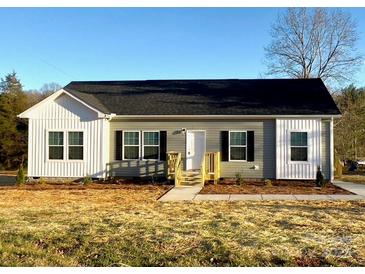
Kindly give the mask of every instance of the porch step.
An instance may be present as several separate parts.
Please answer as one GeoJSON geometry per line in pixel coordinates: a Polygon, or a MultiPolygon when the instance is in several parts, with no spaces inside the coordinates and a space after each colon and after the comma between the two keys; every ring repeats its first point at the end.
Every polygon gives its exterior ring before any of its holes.
{"type": "Polygon", "coordinates": [[[181,178],[181,185],[187,186],[191,186],[201,184],[201,180],[202,178],[200,172],[195,170],[193,171],[182,171],[181,178]]]}

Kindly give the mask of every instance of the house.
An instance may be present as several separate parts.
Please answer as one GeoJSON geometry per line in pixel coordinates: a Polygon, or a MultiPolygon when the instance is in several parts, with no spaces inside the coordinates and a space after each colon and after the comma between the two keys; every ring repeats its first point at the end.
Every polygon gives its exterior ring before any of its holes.
{"type": "Polygon", "coordinates": [[[321,79],[268,79],[246,80],[159,80],[137,81],[88,81],[72,82],[18,116],[29,120],[28,177],[83,177],[104,178],[108,176],[137,177],[171,175],[176,178],[203,175],[203,180],[221,177],[233,177],[239,172],[243,178],[314,179],[319,166],[326,180],[333,180],[333,119],[340,116],[340,112],[321,79]]]}

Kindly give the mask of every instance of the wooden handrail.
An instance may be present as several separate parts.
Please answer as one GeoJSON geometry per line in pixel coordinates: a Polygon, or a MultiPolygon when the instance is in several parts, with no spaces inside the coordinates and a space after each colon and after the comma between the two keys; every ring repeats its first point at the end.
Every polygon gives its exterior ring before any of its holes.
{"type": "Polygon", "coordinates": [[[213,179],[215,184],[216,183],[217,183],[220,177],[220,152],[208,152],[205,154],[204,161],[204,171],[204,178],[207,179],[213,179]]]}
{"type": "Polygon", "coordinates": [[[181,164],[182,162],[181,157],[181,153],[172,151],[167,153],[167,175],[168,179],[173,179],[176,186],[180,185],[181,179],[182,168],[181,164]]]}
{"type": "Polygon", "coordinates": [[[181,175],[182,171],[181,165],[182,161],[181,160],[181,153],[178,153],[178,154],[175,164],[175,175],[174,179],[175,183],[175,186],[179,186],[180,184],[181,175]]]}
{"type": "Polygon", "coordinates": [[[206,175],[206,156],[205,154],[202,160],[200,171],[201,177],[201,183],[204,187],[206,175]]]}

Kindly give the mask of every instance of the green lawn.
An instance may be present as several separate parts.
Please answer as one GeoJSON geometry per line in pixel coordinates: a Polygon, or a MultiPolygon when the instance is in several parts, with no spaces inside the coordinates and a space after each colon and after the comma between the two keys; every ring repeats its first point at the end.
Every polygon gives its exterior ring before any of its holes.
{"type": "Polygon", "coordinates": [[[51,190],[27,190],[7,188],[0,189],[0,266],[7,266],[255,266],[340,265],[365,266],[365,202],[341,202],[337,201],[315,202],[215,202],[165,203],[155,201],[167,188],[152,186],[129,186],[119,189],[51,190]]]}

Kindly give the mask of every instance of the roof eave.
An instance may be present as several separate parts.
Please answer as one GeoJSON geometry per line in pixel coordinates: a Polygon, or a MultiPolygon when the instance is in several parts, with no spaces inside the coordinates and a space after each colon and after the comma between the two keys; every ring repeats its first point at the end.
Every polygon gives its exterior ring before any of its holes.
{"type": "Polygon", "coordinates": [[[168,118],[175,119],[173,118],[194,119],[228,119],[226,118],[233,119],[270,119],[291,118],[296,119],[301,118],[305,119],[312,118],[339,118],[343,115],[339,114],[324,114],[320,115],[114,115],[111,119],[155,119],[168,118]]]}
{"type": "Polygon", "coordinates": [[[18,118],[30,118],[29,113],[30,115],[30,112],[51,100],[54,100],[63,94],[66,94],[72,98],[85,106],[90,109],[96,112],[98,116],[98,118],[105,118],[107,114],[102,112],[101,111],[86,103],[69,92],[63,89],[60,89],[54,93],[44,99],[26,110],[23,112],[17,115],[18,118]]]}

